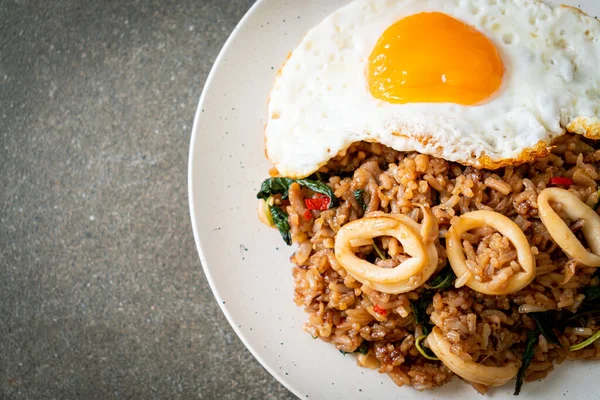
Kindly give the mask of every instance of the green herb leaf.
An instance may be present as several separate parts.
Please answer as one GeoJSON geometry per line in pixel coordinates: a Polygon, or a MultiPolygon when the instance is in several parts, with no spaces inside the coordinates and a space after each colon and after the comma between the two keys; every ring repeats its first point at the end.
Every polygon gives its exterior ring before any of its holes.
{"type": "Polygon", "coordinates": [[[337,199],[335,196],[332,188],[326,184],[322,182],[305,179],[299,179],[295,181],[302,186],[307,188],[317,193],[323,194],[328,197],[330,201],[329,204],[329,209],[337,205],[337,199]]]}
{"type": "Polygon", "coordinates": [[[454,272],[451,267],[446,267],[435,276],[428,281],[427,285],[430,289],[439,290],[445,290],[453,285],[456,278],[454,272]]]}
{"type": "MultiPolygon", "coordinates": [[[[363,341],[359,347],[354,351],[351,353],[359,353],[365,355],[367,354],[369,350],[369,346],[367,341],[365,340],[363,340],[363,341]]],[[[350,353],[342,350],[339,350],[340,353],[345,356],[345,355],[350,353]]]]}
{"type": "MultiPolygon", "coordinates": [[[[582,292],[585,296],[585,298],[580,308],[577,313],[562,318],[559,322],[560,330],[567,326],[573,326],[574,322],[579,326],[587,326],[590,322],[590,320],[600,320],[600,286],[590,286],[585,288],[582,292]]],[[[600,275],[600,269],[597,269],[593,276],[595,277],[600,275]]]]}
{"type": "Polygon", "coordinates": [[[429,349],[421,346],[421,342],[429,335],[425,334],[420,336],[415,340],[415,345],[417,349],[421,354],[424,357],[429,360],[438,361],[439,361],[439,357],[438,359],[433,352],[429,349]]]}
{"type": "Polygon", "coordinates": [[[276,194],[281,194],[283,199],[287,199],[289,188],[292,183],[296,182],[300,185],[309,189],[317,193],[323,194],[329,198],[329,209],[337,205],[337,199],[334,194],[333,189],[326,184],[322,182],[306,179],[294,179],[282,177],[276,177],[274,178],[269,178],[262,182],[260,191],[257,194],[257,198],[266,200],[270,196],[276,194]]]}
{"type": "Polygon", "coordinates": [[[537,325],[539,330],[546,339],[549,342],[562,347],[562,346],[554,330],[553,326],[556,321],[549,313],[545,312],[535,312],[533,313],[528,313],[527,315],[534,319],[537,325]]]}
{"type": "Polygon", "coordinates": [[[269,209],[275,225],[279,231],[283,239],[287,245],[291,245],[292,243],[290,231],[290,226],[288,222],[288,214],[280,208],[276,206],[270,206],[269,209]]]}
{"type": "Polygon", "coordinates": [[[324,183],[328,181],[329,177],[329,174],[322,173],[317,171],[306,178],[306,179],[315,181],[324,182],[324,183]]]}
{"type": "Polygon", "coordinates": [[[586,309],[573,315],[566,320],[564,324],[566,326],[571,326],[570,322],[574,321],[578,321],[581,325],[585,326],[590,319],[596,319],[600,317],[600,309],[592,309],[586,308],[586,309]]]}
{"type": "Polygon", "coordinates": [[[589,286],[584,289],[583,293],[585,296],[584,302],[589,303],[600,299],[600,286],[589,286]]]}
{"type": "Polygon", "coordinates": [[[359,353],[363,355],[365,355],[368,353],[369,349],[369,345],[367,341],[365,340],[363,340],[363,341],[359,347],[353,352],[355,353],[359,353]]]}
{"type": "Polygon", "coordinates": [[[567,349],[570,351],[575,351],[580,350],[588,346],[593,343],[600,338],[600,330],[593,335],[584,341],[578,344],[572,346],[567,349]]]}
{"type": "Polygon", "coordinates": [[[526,345],[525,350],[522,357],[522,362],[521,366],[518,371],[514,394],[515,396],[520,394],[521,389],[522,385],[524,381],[525,373],[531,362],[534,356],[535,351],[535,347],[538,343],[539,339],[539,330],[533,331],[528,331],[526,345]]]}
{"type": "Polygon", "coordinates": [[[415,320],[415,325],[421,325],[425,335],[429,334],[431,330],[430,318],[426,311],[429,305],[432,301],[432,299],[429,295],[429,293],[423,293],[419,299],[414,301],[410,302],[413,313],[415,320]]]}
{"type": "Polygon", "coordinates": [[[257,198],[266,200],[270,196],[276,194],[282,194],[282,198],[285,199],[288,197],[288,192],[290,185],[295,181],[291,178],[279,177],[274,178],[269,178],[262,182],[260,190],[257,195],[257,198]]]}
{"type": "Polygon", "coordinates": [[[365,191],[361,189],[358,189],[353,192],[353,194],[354,196],[359,205],[363,210],[364,211],[366,211],[367,207],[363,199],[363,194],[364,196],[365,191]]]}

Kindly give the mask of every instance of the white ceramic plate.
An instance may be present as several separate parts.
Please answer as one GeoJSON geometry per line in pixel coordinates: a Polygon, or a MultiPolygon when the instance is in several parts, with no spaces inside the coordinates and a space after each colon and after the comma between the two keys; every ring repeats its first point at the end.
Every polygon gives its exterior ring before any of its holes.
{"type": "MultiPolygon", "coordinates": [[[[255,195],[262,180],[268,177],[269,164],[264,158],[263,135],[267,98],[278,69],[288,54],[300,41],[304,33],[334,10],[345,4],[348,0],[260,0],[250,10],[234,30],[215,63],[204,88],[195,118],[191,141],[188,176],[190,209],[194,235],[203,267],[218,303],[237,334],[252,353],[270,373],[300,398],[321,399],[386,399],[390,398],[417,399],[482,399],[473,389],[456,378],[448,385],[434,391],[420,392],[408,387],[399,388],[385,375],[357,366],[353,355],[342,356],[333,346],[312,338],[301,329],[307,315],[293,303],[293,284],[289,259],[293,249],[286,246],[277,232],[262,225],[257,219],[255,195]]],[[[566,394],[581,400],[598,398],[598,385],[596,381],[600,366],[592,362],[562,364],[546,379],[537,383],[526,384],[520,398],[563,399],[566,394]]],[[[594,15],[600,15],[600,0],[564,0],[594,15]]],[[[494,398],[511,397],[513,388],[511,384],[491,392],[494,398]]]]}

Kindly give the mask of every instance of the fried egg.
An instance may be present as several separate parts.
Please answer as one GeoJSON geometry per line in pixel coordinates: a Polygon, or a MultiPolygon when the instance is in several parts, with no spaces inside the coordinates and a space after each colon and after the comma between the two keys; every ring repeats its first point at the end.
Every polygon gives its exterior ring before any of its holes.
{"type": "Polygon", "coordinates": [[[303,177],[315,172],[330,159],[357,141],[378,142],[400,151],[416,151],[479,168],[495,168],[522,163],[548,154],[553,140],[569,131],[600,139],[600,22],[577,9],[565,6],[553,8],[537,0],[355,0],[332,14],[307,33],[280,70],[269,98],[265,139],[267,156],[282,176],[303,177]]]}

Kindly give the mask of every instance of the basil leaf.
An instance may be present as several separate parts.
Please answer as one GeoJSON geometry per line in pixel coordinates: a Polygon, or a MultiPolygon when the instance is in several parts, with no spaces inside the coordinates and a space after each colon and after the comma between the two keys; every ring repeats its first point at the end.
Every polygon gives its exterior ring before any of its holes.
{"type": "Polygon", "coordinates": [[[324,183],[328,181],[330,175],[325,173],[318,172],[318,171],[305,178],[307,179],[315,181],[324,182],[324,183]]]}
{"type": "Polygon", "coordinates": [[[520,394],[521,389],[522,385],[524,381],[525,373],[531,362],[534,356],[535,351],[535,347],[538,343],[539,339],[539,330],[533,331],[528,331],[526,345],[525,350],[522,357],[522,362],[521,366],[518,371],[514,394],[515,396],[520,394]]]}
{"type": "Polygon", "coordinates": [[[367,354],[369,350],[369,346],[367,341],[365,340],[363,340],[363,341],[359,347],[353,352],[355,353],[359,353],[363,355],[365,355],[367,354]]]}
{"type": "Polygon", "coordinates": [[[433,289],[439,290],[448,288],[448,287],[452,286],[456,277],[453,271],[450,267],[446,267],[432,279],[427,283],[431,290],[426,290],[419,294],[419,299],[410,302],[415,320],[415,325],[421,325],[423,330],[423,334],[427,335],[431,332],[433,325],[430,320],[430,316],[426,311],[428,307],[432,302],[433,298],[436,293],[433,289]]]}
{"type": "Polygon", "coordinates": [[[445,290],[453,285],[456,278],[454,272],[451,267],[446,267],[435,276],[428,281],[427,284],[431,289],[440,290],[445,290]]]}
{"type": "Polygon", "coordinates": [[[260,190],[257,195],[257,198],[266,200],[270,196],[276,194],[282,194],[282,198],[285,199],[288,197],[288,193],[290,185],[295,181],[291,178],[277,177],[274,178],[269,178],[262,182],[260,190]]]}
{"type": "Polygon", "coordinates": [[[335,196],[332,188],[326,184],[322,182],[305,179],[299,179],[295,181],[298,183],[298,184],[311,190],[314,192],[322,194],[328,197],[330,201],[328,209],[337,205],[337,199],[335,196]]]}
{"type": "MultiPolygon", "coordinates": [[[[351,353],[359,353],[363,355],[365,355],[367,354],[369,350],[369,346],[367,341],[365,340],[363,340],[363,341],[359,347],[354,351],[351,353]]],[[[340,353],[345,356],[345,355],[350,353],[342,350],[339,350],[340,353]]]]}
{"type": "Polygon", "coordinates": [[[562,346],[555,332],[553,327],[555,320],[549,313],[543,312],[535,312],[533,313],[528,313],[527,315],[534,319],[537,325],[539,330],[546,339],[549,342],[562,347],[562,346]]]}
{"type": "Polygon", "coordinates": [[[281,194],[283,199],[287,199],[289,188],[292,183],[296,182],[300,185],[309,189],[317,193],[323,194],[329,198],[329,209],[337,205],[337,199],[334,194],[333,189],[326,184],[322,182],[306,179],[294,179],[282,177],[276,177],[274,178],[269,178],[262,182],[260,191],[257,194],[257,198],[266,200],[270,196],[276,194],[281,194]]]}
{"type": "Polygon", "coordinates": [[[423,334],[427,336],[430,332],[432,327],[430,323],[430,318],[426,311],[429,305],[433,301],[430,297],[425,294],[420,295],[424,297],[421,297],[417,300],[410,302],[413,313],[415,320],[415,325],[421,325],[423,329],[423,334]]]}
{"type": "Polygon", "coordinates": [[[564,321],[564,326],[571,326],[572,321],[578,322],[581,326],[586,326],[590,319],[596,319],[600,318],[600,310],[596,307],[589,309],[591,308],[586,307],[581,311],[571,316],[564,321]]]}
{"type": "Polygon", "coordinates": [[[583,292],[585,296],[584,302],[587,303],[595,301],[599,299],[600,299],[600,286],[589,286],[591,287],[586,287],[583,292]]]}
{"type": "Polygon", "coordinates": [[[353,194],[360,207],[361,207],[363,211],[366,211],[367,207],[363,199],[363,194],[364,196],[365,191],[361,189],[358,189],[354,191],[353,194]]]}
{"type": "Polygon", "coordinates": [[[287,245],[291,245],[292,243],[290,231],[291,228],[288,222],[288,214],[280,208],[276,206],[270,206],[269,208],[275,225],[279,231],[283,239],[287,245]]]}

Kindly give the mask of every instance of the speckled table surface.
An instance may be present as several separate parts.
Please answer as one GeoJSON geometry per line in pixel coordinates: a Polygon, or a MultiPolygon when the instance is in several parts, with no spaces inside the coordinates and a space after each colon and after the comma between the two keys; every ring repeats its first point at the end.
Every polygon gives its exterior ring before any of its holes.
{"type": "Polygon", "coordinates": [[[193,240],[188,211],[186,173],[189,141],[194,113],[204,81],[221,46],[253,0],[197,0],[83,1],[0,0],[0,398],[5,399],[189,399],[290,399],[294,398],[256,362],[236,337],[218,307],[204,278],[193,240]]]}

